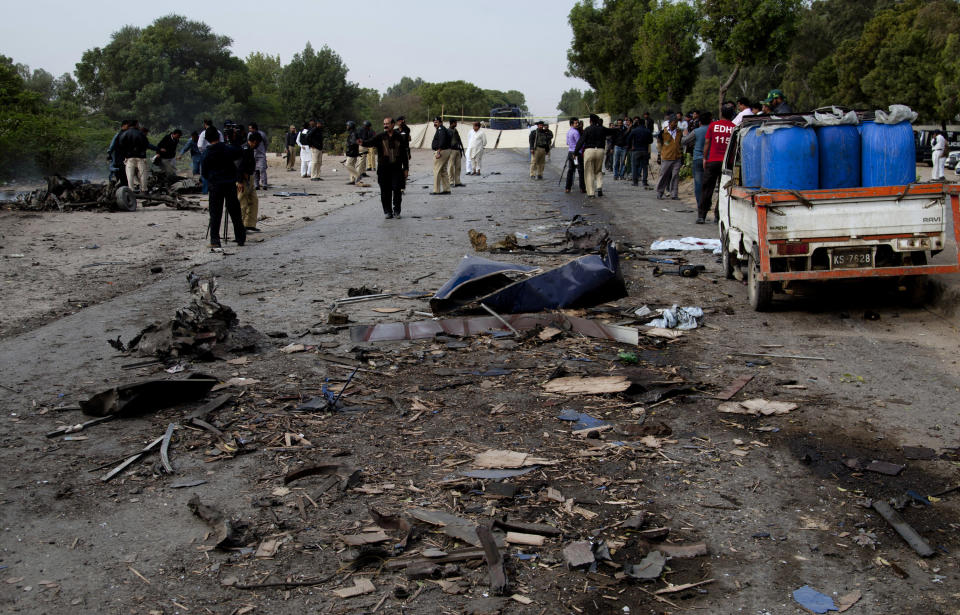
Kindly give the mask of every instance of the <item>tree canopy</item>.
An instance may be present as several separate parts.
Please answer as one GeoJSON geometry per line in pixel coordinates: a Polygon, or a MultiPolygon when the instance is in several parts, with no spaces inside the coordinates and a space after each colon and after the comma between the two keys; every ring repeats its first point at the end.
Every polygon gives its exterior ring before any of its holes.
{"type": "Polygon", "coordinates": [[[580,77],[597,90],[597,108],[616,114],[635,107],[650,110],[674,107],[715,109],[719,101],[743,96],[761,101],[770,89],[782,89],[795,110],[803,111],[833,104],[871,110],[902,102],[918,112],[922,121],[954,122],[960,108],[960,2],[953,0],[633,0],[579,0],[568,15],[573,35],[568,54],[568,75],[580,77]]]}

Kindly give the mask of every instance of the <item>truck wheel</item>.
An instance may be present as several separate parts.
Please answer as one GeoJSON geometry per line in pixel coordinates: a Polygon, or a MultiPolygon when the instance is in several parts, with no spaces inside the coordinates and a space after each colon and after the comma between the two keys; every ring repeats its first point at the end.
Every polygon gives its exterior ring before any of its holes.
{"type": "Polygon", "coordinates": [[[748,290],[748,296],[751,307],[760,312],[767,311],[771,307],[773,291],[772,283],[768,282],[764,282],[760,280],[760,270],[759,263],[752,253],[749,257],[747,278],[748,290]]]}
{"type": "Polygon", "coordinates": [[[729,239],[727,232],[722,233],[722,244],[721,248],[722,252],[722,269],[726,279],[734,279],[734,268],[732,256],[730,252],[729,239]]]}

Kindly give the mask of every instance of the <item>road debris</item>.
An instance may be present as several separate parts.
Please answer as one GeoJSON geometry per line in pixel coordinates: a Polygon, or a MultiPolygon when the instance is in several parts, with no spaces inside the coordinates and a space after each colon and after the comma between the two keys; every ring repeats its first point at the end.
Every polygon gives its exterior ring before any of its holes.
{"type": "Polygon", "coordinates": [[[604,376],[592,377],[571,376],[553,379],[543,384],[544,391],[553,393],[572,394],[602,394],[623,392],[630,388],[631,383],[626,376],[604,376]]]}
{"type": "Polygon", "coordinates": [[[799,407],[798,404],[790,402],[770,401],[760,398],[737,402],[726,402],[719,405],[717,409],[720,413],[740,414],[756,416],[764,416],[781,415],[786,414],[799,407]]]}
{"type": "Polygon", "coordinates": [[[185,379],[157,380],[149,380],[113,387],[95,395],[86,400],[80,400],[78,404],[83,413],[92,416],[102,417],[110,415],[121,417],[135,416],[150,413],[160,409],[203,398],[217,383],[217,379],[201,374],[193,374],[185,379]]]}
{"type": "Polygon", "coordinates": [[[213,530],[216,541],[215,547],[219,549],[227,549],[244,545],[243,535],[238,526],[229,520],[221,511],[202,503],[198,495],[194,495],[188,502],[188,507],[194,515],[206,523],[213,530]]]}
{"type": "Polygon", "coordinates": [[[936,552],[930,546],[925,539],[918,534],[888,503],[881,501],[874,501],[872,504],[873,509],[890,524],[905,541],[913,548],[916,553],[922,557],[932,557],[936,552]]]}
{"type": "Polygon", "coordinates": [[[818,591],[807,585],[805,585],[800,588],[793,591],[793,597],[795,601],[806,609],[814,613],[820,614],[824,614],[830,611],[837,611],[839,610],[831,597],[818,591]]]}

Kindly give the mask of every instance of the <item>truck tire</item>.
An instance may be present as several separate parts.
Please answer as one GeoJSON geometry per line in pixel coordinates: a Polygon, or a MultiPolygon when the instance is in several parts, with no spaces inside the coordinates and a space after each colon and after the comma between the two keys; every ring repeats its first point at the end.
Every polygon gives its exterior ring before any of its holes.
{"type": "Polygon", "coordinates": [[[752,253],[749,257],[747,279],[749,303],[754,310],[760,312],[768,311],[772,303],[773,288],[772,283],[761,281],[759,277],[760,272],[759,263],[752,253]]]}
{"type": "Polygon", "coordinates": [[[728,234],[725,230],[722,234],[722,243],[721,247],[722,253],[722,269],[726,279],[734,279],[734,268],[733,259],[730,251],[728,234]]]}

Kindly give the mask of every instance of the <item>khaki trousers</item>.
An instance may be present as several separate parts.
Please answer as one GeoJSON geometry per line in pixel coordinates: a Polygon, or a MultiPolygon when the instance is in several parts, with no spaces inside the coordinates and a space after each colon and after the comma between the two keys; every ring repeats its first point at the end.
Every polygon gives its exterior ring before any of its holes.
{"type": "Polygon", "coordinates": [[[366,170],[375,171],[377,168],[377,164],[378,152],[376,148],[368,148],[366,162],[366,170]]]}
{"type": "Polygon", "coordinates": [[[448,164],[448,171],[450,184],[455,186],[461,183],[462,160],[463,156],[461,151],[451,150],[451,152],[448,164]]]}
{"type": "Polygon", "coordinates": [[[366,171],[369,165],[367,164],[369,153],[368,153],[370,148],[362,147],[362,145],[359,149],[359,155],[357,161],[357,166],[358,170],[362,173],[366,171]]]}
{"type": "Polygon", "coordinates": [[[242,222],[245,228],[255,227],[258,220],[259,200],[254,184],[253,175],[243,181],[243,191],[237,194],[240,205],[242,222]]]}
{"type": "Polygon", "coordinates": [[[148,171],[147,159],[143,158],[129,158],[125,160],[125,169],[128,185],[133,191],[145,191],[147,187],[148,171]]]}
{"type": "Polygon", "coordinates": [[[433,173],[434,173],[434,180],[433,193],[450,192],[450,179],[446,167],[450,158],[451,150],[441,150],[435,154],[433,173]]]}
{"type": "Polygon", "coordinates": [[[348,156],[345,165],[350,177],[350,182],[355,182],[360,179],[361,173],[359,169],[359,162],[361,159],[359,156],[353,157],[348,156]]]}
{"type": "Polygon", "coordinates": [[[584,150],[583,159],[586,189],[588,196],[595,196],[596,190],[602,189],[602,171],[605,151],[600,148],[589,148],[584,150]]]}
{"type": "Polygon", "coordinates": [[[295,144],[294,146],[287,146],[286,159],[286,167],[287,171],[293,171],[295,167],[295,163],[297,155],[295,144]]]}
{"type": "Polygon", "coordinates": [[[319,178],[320,176],[323,154],[323,150],[311,147],[310,174],[311,178],[319,178]]]}
{"type": "Polygon", "coordinates": [[[542,177],[545,165],[546,150],[542,148],[536,148],[531,156],[530,169],[530,177],[542,177]]]}

